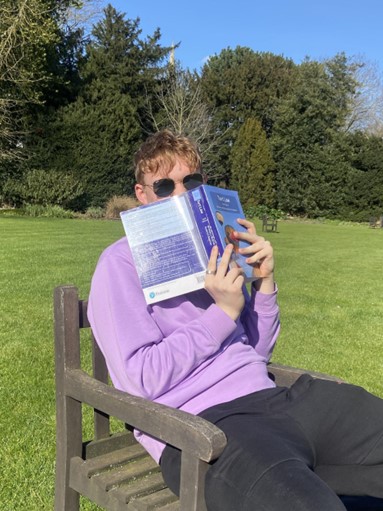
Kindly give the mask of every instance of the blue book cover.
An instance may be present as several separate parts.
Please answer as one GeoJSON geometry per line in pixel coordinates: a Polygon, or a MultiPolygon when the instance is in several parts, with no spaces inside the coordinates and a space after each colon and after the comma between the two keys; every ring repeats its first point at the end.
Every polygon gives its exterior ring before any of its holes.
{"type": "Polygon", "coordinates": [[[246,281],[253,280],[253,268],[245,263],[245,258],[238,253],[238,248],[243,244],[230,236],[234,230],[246,230],[235,221],[244,216],[237,192],[208,185],[203,185],[183,194],[138,207],[121,213],[121,217],[147,304],[151,304],[203,288],[206,269],[212,246],[218,244],[220,256],[228,243],[232,243],[234,247],[232,264],[243,266],[246,281]]]}

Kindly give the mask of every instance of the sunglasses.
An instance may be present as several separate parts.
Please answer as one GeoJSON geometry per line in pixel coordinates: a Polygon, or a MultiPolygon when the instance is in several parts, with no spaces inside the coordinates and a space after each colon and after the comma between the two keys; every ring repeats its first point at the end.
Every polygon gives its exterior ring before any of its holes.
{"type": "Polygon", "coordinates": [[[180,181],[174,181],[173,179],[167,178],[160,179],[156,181],[151,185],[142,185],[152,188],[154,193],[159,197],[162,198],[170,196],[174,191],[177,183],[182,182],[186,190],[191,190],[199,186],[204,183],[204,176],[200,173],[192,173],[187,175],[180,181]]]}

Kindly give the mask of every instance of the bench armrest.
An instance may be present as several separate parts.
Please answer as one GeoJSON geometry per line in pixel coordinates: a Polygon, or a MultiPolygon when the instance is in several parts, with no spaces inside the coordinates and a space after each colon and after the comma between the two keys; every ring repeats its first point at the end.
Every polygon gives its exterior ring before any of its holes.
{"type": "Polygon", "coordinates": [[[275,382],[279,386],[291,386],[300,376],[304,374],[308,374],[315,378],[339,382],[344,381],[339,378],[319,372],[311,371],[279,364],[273,363],[269,363],[267,367],[268,370],[275,382]]]}
{"type": "Polygon", "coordinates": [[[200,417],[174,408],[123,392],[97,380],[80,369],[71,369],[66,372],[65,379],[66,394],[76,400],[87,404],[94,408],[133,426],[143,432],[172,445],[183,451],[187,451],[203,461],[208,462],[219,457],[226,444],[226,436],[220,429],[213,424],[200,417]]]}

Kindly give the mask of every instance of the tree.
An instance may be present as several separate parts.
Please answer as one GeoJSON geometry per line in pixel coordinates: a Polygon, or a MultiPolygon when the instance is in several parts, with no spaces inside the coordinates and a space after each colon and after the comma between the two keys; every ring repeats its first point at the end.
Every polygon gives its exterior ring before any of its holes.
{"type": "Polygon", "coordinates": [[[346,131],[362,131],[374,135],[378,135],[383,133],[383,79],[382,74],[378,69],[377,65],[373,63],[360,58],[357,58],[354,62],[354,77],[357,84],[356,88],[356,92],[351,99],[351,107],[350,112],[346,121],[346,131]]]}
{"type": "Polygon", "coordinates": [[[63,9],[67,8],[72,2],[68,0],[55,1],[51,0],[20,0],[16,1],[3,0],[0,5],[0,29],[2,36],[0,43],[0,159],[10,159],[16,157],[22,145],[21,141],[23,129],[21,117],[25,107],[30,104],[40,103],[42,99],[42,91],[49,79],[49,74],[47,70],[47,53],[49,48],[58,41],[58,22],[63,9]]]}
{"type": "Polygon", "coordinates": [[[347,200],[344,206],[344,215],[353,220],[360,221],[368,221],[370,216],[381,216],[383,209],[383,141],[381,137],[372,135],[360,131],[349,134],[346,139],[345,152],[346,157],[352,167],[352,173],[347,192],[347,200]]]}
{"type": "Polygon", "coordinates": [[[273,177],[274,163],[271,155],[271,151],[264,131],[259,121],[253,118],[249,118],[244,123],[240,129],[236,140],[232,149],[230,158],[231,166],[231,177],[230,186],[238,191],[240,195],[242,203],[245,208],[259,205],[274,206],[274,186],[273,177]]]}
{"type": "MultiPolygon", "coordinates": [[[[54,79],[53,64],[60,41],[60,28],[68,8],[78,4],[77,0],[1,0],[0,5],[0,30],[2,35],[0,42],[0,202],[9,200],[8,192],[12,192],[8,184],[22,179],[23,173],[29,170],[28,164],[31,154],[29,150],[29,139],[37,127],[36,121],[47,104],[47,91],[56,91],[59,81],[54,79]]],[[[68,76],[62,76],[61,84],[68,83],[68,76]]],[[[63,97],[62,90],[51,94],[63,97]]]]}
{"type": "Polygon", "coordinates": [[[162,70],[161,63],[171,49],[159,46],[160,34],[158,30],[144,41],[140,37],[139,19],[134,20],[124,19],[124,14],[118,12],[109,4],[104,11],[104,17],[94,26],[80,70],[82,84],[76,100],[58,110],[55,121],[50,125],[50,133],[44,133],[40,154],[44,160],[35,163],[35,167],[51,168],[65,172],[69,170],[81,179],[86,195],[84,205],[103,205],[108,198],[115,194],[131,193],[134,180],[131,164],[133,154],[142,139],[144,132],[153,130],[145,115],[145,92],[151,96],[156,86],[157,77],[162,70]]]}
{"type": "Polygon", "coordinates": [[[186,135],[196,142],[202,153],[205,171],[214,179],[214,169],[210,169],[210,158],[220,139],[216,135],[212,121],[213,112],[203,97],[200,78],[198,74],[182,68],[179,62],[170,61],[159,81],[158,89],[153,94],[151,100],[148,100],[148,115],[156,131],[167,128],[178,134],[186,135]]]}
{"type": "Polygon", "coordinates": [[[245,120],[250,116],[260,120],[262,127],[269,138],[272,132],[276,108],[280,100],[289,92],[294,73],[295,66],[292,61],[269,53],[259,53],[245,47],[238,46],[234,49],[228,48],[221,51],[219,55],[211,57],[202,69],[201,84],[206,99],[214,110],[213,120],[215,132],[221,136],[220,148],[215,153],[213,162],[217,171],[227,184],[230,179],[230,171],[229,160],[231,149],[236,139],[238,132],[245,120]]]}
{"type": "Polygon", "coordinates": [[[350,167],[345,158],[342,149],[343,128],[350,108],[350,100],[355,90],[355,83],[352,72],[344,55],[340,55],[322,63],[307,60],[300,65],[296,81],[289,97],[284,99],[279,105],[272,140],[273,156],[277,167],[276,181],[278,208],[294,214],[316,216],[321,215],[336,215],[344,202],[350,167]]]}
{"type": "Polygon", "coordinates": [[[87,35],[89,35],[93,26],[103,14],[103,0],[83,0],[79,5],[69,5],[64,16],[65,22],[64,31],[68,33],[73,33],[79,31],[83,32],[87,35]]]}
{"type": "Polygon", "coordinates": [[[40,84],[45,78],[43,71],[44,67],[44,49],[47,43],[51,42],[55,37],[54,25],[51,18],[47,13],[47,7],[39,0],[23,0],[19,2],[3,1],[0,8],[0,29],[2,36],[0,40],[0,159],[10,159],[16,155],[21,128],[16,120],[22,108],[26,103],[39,101],[40,84]]]}

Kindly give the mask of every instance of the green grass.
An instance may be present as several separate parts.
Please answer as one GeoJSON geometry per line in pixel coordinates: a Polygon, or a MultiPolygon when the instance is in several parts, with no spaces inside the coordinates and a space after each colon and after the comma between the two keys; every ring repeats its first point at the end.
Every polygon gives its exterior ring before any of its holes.
{"type": "Polygon", "coordinates": [[[8,511],[23,510],[36,511],[53,510],[55,434],[55,413],[52,311],[52,291],[55,286],[66,283],[78,285],[82,297],[87,295],[91,276],[99,254],[104,247],[123,235],[120,222],[39,219],[23,218],[0,218],[1,243],[0,248],[0,316],[1,320],[0,339],[1,356],[0,360],[1,416],[0,426],[2,471],[0,493],[0,509],[8,511]]]}
{"type": "MultiPolygon", "coordinates": [[[[102,249],[124,234],[120,222],[81,220],[38,219],[15,217],[0,217],[0,327],[1,458],[0,510],[10,511],[19,510],[40,511],[53,510],[55,437],[54,370],[53,356],[52,293],[54,287],[61,284],[76,284],[84,298],[87,294],[94,266],[102,249]]],[[[383,396],[381,344],[383,340],[383,281],[382,274],[383,252],[383,230],[372,230],[364,226],[279,222],[279,232],[267,235],[275,247],[282,323],[282,329],[274,360],[296,366],[335,374],[351,382],[360,384],[377,394],[383,396]]],[[[82,510],[93,510],[97,508],[83,501],[82,510]]]]}
{"type": "Polygon", "coordinates": [[[276,276],[280,290],[279,300],[281,307],[282,331],[275,354],[277,360],[284,363],[337,375],[350,382],[365,386],[368,390],[383,396],[383,384],[381,378],[383,363],[382,345],[383,339],[383,280],[382,275],[383,253],[383,230],[373,230],[363,226],[327,224],[287,223],[280,225],[280,233],[269,236],[275,248],[277,264],[276,276]]]}

